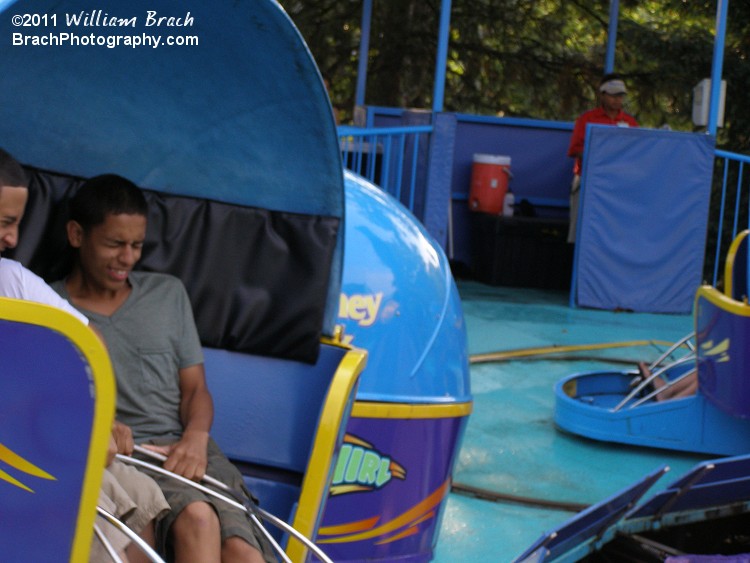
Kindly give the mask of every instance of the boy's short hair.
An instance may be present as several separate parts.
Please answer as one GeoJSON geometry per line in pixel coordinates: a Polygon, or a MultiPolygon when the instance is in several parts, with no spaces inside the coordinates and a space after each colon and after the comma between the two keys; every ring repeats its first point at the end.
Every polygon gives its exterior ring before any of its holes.
{"type": "Polygon", "coordinates": [[[106,174],[90,178],[83,184],[70,201],[70,219],[75,221],[85,230],[104,223],[108,214],[118,215],[123,214],[146,216],[148,208],[145,197],[140,189],[131,181],[123,177],[113,174],[106,174]]]}
{"type": "Polygon", "coordinates": [[[22,187],[27,188],[29,183],[28,176],[19,162],[5,150],[0,147],[0,190],[3,186],[14,187],[22,187]]]}

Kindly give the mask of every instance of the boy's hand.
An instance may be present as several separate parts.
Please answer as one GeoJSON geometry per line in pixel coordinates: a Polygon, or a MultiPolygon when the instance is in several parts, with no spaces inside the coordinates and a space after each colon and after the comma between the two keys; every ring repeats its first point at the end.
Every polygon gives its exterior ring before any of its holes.
{"type": "Polygon", "coordinates": [[[113,424],[112,435],[116,444],[117,452],[118,453],[126,455],[131,455],[133,451],[134,443],[131,428],[126,425],[115,420],[113,424]]]}
{"type": "Polygon", "coordinates": [[[169,445],[158,445],[144,444],[143,447],[166,456],[166,460],[163,464],[164,469],[171,471],[194,481],[199,481],[204,477],[207,467],[207,457],[208,433],[187,431],[179,441],[169,445]]]}

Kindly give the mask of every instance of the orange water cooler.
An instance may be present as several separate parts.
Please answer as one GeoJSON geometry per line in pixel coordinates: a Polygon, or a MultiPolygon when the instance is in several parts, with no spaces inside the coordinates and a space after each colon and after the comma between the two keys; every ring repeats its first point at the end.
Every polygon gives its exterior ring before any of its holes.
{"type": "Polygon", "coordinates": [[[508,183],[511,176],[510,168],[511,160],[509,156],[483,154],[475,154],[473,158],[471,186],[469,198],[469,206],[472,211],[478,211],[498,215],[503,214],[503,206],[508,190],[508,183]]]}

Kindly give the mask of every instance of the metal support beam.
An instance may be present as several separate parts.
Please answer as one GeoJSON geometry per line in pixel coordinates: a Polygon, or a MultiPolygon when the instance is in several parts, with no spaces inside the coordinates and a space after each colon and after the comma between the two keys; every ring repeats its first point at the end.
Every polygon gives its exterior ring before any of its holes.
{"type": "Polygon", "coordinates": [[[721,91],[721,83],[723,67],[723,56],[725,43],[726,25],[729,0],[718,0],[717,6],[716,27],[712,65],[710,102],[707,132],[712,135],[716,135],[721,91]]]}
{"type": "Polygon", "coordinates": [[[373,0],[363,0],[362,16],[361,23],[361,31],[358,66],[357,79],[355,98],[355,105],[360,106],[364,106],[365,100],[366,83],[369,52],[369,45],[371,29],[372,9],[372,4],[373,0]]]}
{"type": "Polygon", "coordinates": [[[604,72],[607,74],[614,71],[615,54],[616,48],[618,21],[619,19],[619,0],[611,0],[610,4],[607,47],[604,72]]]}
{"type": "Polygon", "coordinates": [[[435,75],[433,95],[433,112],[440,112],[443,110],[445,85],[447,65],[447,57],[449,40],[451,7],[451,0],[441,0],[440,23],[439,28],[438,47],[436,57],[435,75]]]}

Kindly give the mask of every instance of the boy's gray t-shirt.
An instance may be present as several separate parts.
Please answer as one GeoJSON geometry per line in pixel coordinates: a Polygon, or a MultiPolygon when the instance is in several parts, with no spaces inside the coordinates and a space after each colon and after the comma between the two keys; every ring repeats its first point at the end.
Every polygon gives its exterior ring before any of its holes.
{"type": "MultiPolygon", "coordinates": [[[[135,440],[157,437],[181,436],[183,429],[180,417],[180,402],[179,369],[203,363],[203,354],[187,292],[180,280],[170,275],[144,272],[131,272],[129,276],[132,292],[118,310],[109,317],[77,307],[102,333],[111,359],[117,383],[117,419],[132,428],[135,440]]],[[[53,288],[64,298],[69,299],[62,280],[53,284],[53,288]]]]}

